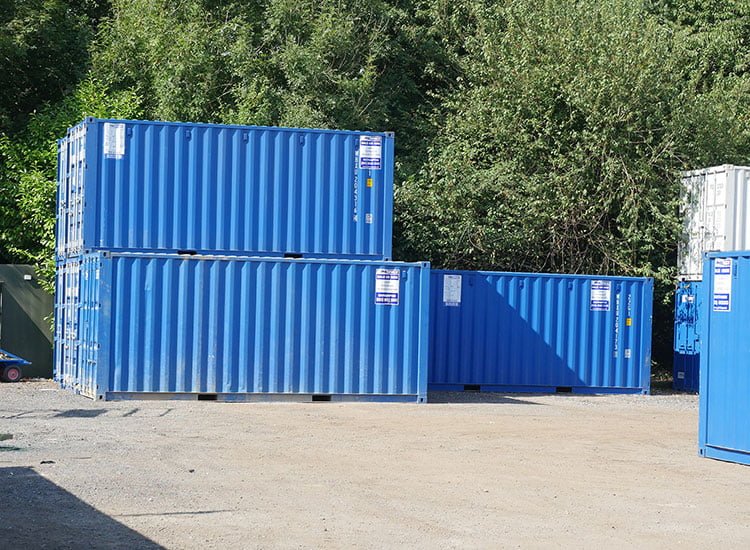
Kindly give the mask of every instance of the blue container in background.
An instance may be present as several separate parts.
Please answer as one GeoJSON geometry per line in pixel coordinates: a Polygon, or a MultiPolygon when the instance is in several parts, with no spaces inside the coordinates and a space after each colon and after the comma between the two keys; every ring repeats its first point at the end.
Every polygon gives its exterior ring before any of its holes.
{"type": "Polygon", "coordinates": [[[700,454],[706,457],[750,465],[750,251],[710,253],[704,256],[703,288],[701,305],[702,319],[701,327],[702,338],[700,384],[699,439],[700,454]]]}
{"type": "Polygon", "coordinates": [[[115,120],[85,119],[58,142],[58,168],[57,261],[93,250],[152,251],[275,256],[391,259],[394,140],[393,133],[383,133],[115,120]]]}
{"type": "Polygon", "coordinates": [[[675,390],[683,391],[698,392],[699,388],[700,353],[700,328],[699,321],[700,317],[701,281],[684,281],[678,283],[675,292],[674,347],[673,364],[673,386],[675,390]]]}
{"type": "Polygon", "coordinates": [[[647,393],[650,388],[650,375],[653,279],[645,278],[432,270],[430,321],[430,389],[523,392],[647,393]]]}
{"type": "Polygon", "coordinates": [[[297,398],[425,402],[426,398],[429,308],[429,264],[335,260],[281,259],[96,252],[71,261],[59,268],[56,344],[56,379],[66,388],[95,399],[121,399],[151,396],[236,400],[297,398]]]}

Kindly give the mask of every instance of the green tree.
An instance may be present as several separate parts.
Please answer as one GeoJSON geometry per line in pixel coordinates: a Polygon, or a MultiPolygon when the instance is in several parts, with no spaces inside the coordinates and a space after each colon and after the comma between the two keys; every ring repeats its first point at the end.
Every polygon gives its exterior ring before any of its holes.
{"type": "Polygon", "coordinates": [[[750,126],[749,92],[750,48],[750,4],[744,1],[694,0],[653,0],[645,5],[673,35],[675,56],[674,65],[685,81],[678,103],[688,106],[675,112],[675,126],[683,130],[676,135],[676,148],[681,156],[683,165],[693,168],[722,163],[747,164],[750,126]]]}
{"type": "Polygon", "coordinates": [[[453,8],[473,22],[465,51],[458,54],[461,70],[459,87],[445,95],[427,162],[399,188],[396,198],[400,256],[407,259],[430,258],[437,265],[451,267],[656,276],[658,281],[657,342],[659,359],[664,363],[671,350],[669,301],[679,228],[677,212],[679,170],[726,162],[742,162],[750,151],[748,116],[749,81],[744,68],[748,45],[732,33],[745,28],[733,15],[723,18],[720,31],[704,23],[686,24],[642,3],[623,0],[591,4],[570,0],[511,0],[501,3],[467,1],[453,8]]]}
{"type": "Polygon", "coordinates": [[[71,0],[0,0],[0,129],[9,132],[17,131],[25,125],[26,116],[46,102],[55,102],[74,90],[79,80],[87,73],[88,47],[98,21],[108,13],[107,3],[94,0],[75,1],[71,0]]]}
{"type": "Polygon", "coordinates": [[[270,0],[252,3],[187,0],[178,3],[143,0],[121,0],[113,2],[113,17],[102,29],[100,44],[94,58],[94,68],[113,88],[130,87],[146,100],[144,106],[147,116],[159,119],[353,129],[394,130],[397,134],[401,174],[413,170],[423,157],[430,134],[429,116],[433,109],[433,93],[451,84],[451,61],[438,35],[427,25],[432,11],[427,7],[410,3],[360,0],[336,1],[313,1],[270,0]]]}
{"type": "Polygon", "coordinates": [[[666,125],[681,87],[681,76],[668,68],[672,47],[666,30],[644,16],[636,2],[615,2],[593,8],[572,1],[531,3],[518,1],[492,8],[477,8],[479,37],[464,61],[466,84],[447,98],[449,115],[436,140],[427,165],[399,193],[400,211],[420,209],[402,225],[406,243],[415,245],[406,255],[427,255],[446,265],[582,272],[652,273],[666,265],[676,230],[673,131],[666,125]]]}
{"type": "Polygon", "coordinates": [[[25,128],[11,137],[0,132],[0,210],[3,214],[0,220],[0,260],[7,262],[16,261],[34,263],[44,268],[46,284],[51,285],[54,266],[57,140],[65,135],[66,129],[88,116],[133,118],[140,115],[140,100],[133,91],[111,92],[96,80],[89,78],[81,82],[74,92],[58,102],[47,105],[31,115],[25,128]]]}

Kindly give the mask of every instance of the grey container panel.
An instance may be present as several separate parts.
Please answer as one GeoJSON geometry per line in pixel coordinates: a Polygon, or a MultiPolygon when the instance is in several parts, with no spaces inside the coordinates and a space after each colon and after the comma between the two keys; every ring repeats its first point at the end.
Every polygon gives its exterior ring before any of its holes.
{"type": "Polygon", "coordinates": [[[686,281],[700,281],[702,276],[702,257],[705,252],[743,250],[750,248],[750,225],[748,217],[750,213],[750,167],[730,165],[722,165],[683,173],[680,212],[683,224],[682,234],[678,248],[678,279],[686,281]]]}

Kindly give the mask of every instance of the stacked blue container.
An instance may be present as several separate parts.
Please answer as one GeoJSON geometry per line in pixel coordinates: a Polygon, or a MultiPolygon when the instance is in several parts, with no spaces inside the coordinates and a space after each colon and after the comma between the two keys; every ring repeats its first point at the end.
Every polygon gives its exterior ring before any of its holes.
{"type": "Polygon", "coordinates": [[[100,120],[90,118],[71,129],[59,144],[57,256],[60,261],[93,250],[219,254],[367,259],[391,260],[394,141],[392,133],[378,133],[157,122],[100,120]]]}
{"type": "Polygon", "coordinates": [[[127,398],[153,393],[169,396],[214,399],[280,398],[426,400],[429,264],[391,263],[394,138],[390,133],[359,132],[89,119],[70,129],[59,145],[57,240],[56,377],[62,386],[97,399],[127,398]]]}

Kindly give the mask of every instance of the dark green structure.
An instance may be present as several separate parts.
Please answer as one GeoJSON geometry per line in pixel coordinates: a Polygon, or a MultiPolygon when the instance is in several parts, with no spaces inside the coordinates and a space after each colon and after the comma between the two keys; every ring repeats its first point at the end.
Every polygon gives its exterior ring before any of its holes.
{"type": "Polygon", "coordinates": [[[52,321],[53,309],[53,297],[40,286],[34,266],[24,265],[7,265],[0,265],[0,347],[32,362],[32,366],[23,368],[25,377],[38,377],[51,378],[53,371],[52,351],[53,347],[52,321]]]}

